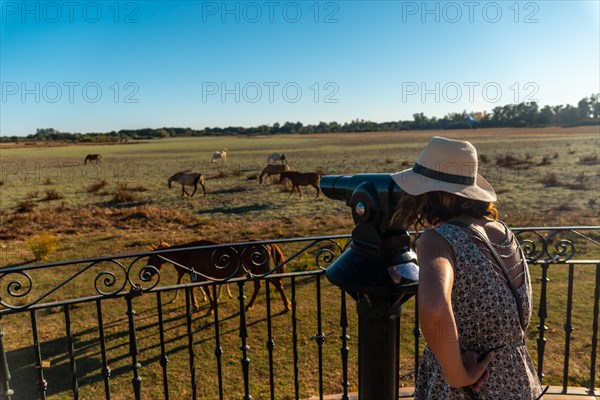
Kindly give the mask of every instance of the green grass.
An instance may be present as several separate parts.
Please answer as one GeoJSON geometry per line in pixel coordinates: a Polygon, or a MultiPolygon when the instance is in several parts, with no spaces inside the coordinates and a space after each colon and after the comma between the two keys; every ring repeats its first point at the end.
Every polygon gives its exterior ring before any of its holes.
{"type": "MultiPolygon", "coordinates": [[[[350,175],[363,172],[396,172],[411,164],[432,135],[470,139],[487,160],[480,168],[498,192],[501,217],[512,226],[598,225],[598,166],[579,162],[598,154],[599,135],[596,127],[569,129],[506,129],[441,132],[410,132],[276,136],[247,138],[221,137],[168,139],[123,145],[1,147],[0,234],[0,265],[21,264],[34,259],[26,240],[43,231],[58,237],[58,247],[48,260],[53,261],[146,251],[148,245],[162,241],[177,243],[200,236],[220,242],[297,237],[350,232],[353,225],[346,204],[325,198],[314,200],[314,188],[304,189],[304,198],[289,195],[280,185],[260,185],[249,177],[258,172],[272,152],[285,152],[291,166],[302,171],[322,170],[328,174],[350,175]],[[180,197],[181,187],[167,188],[167,177],[186,168],[206,175],[208,196],[180,197]],[[529,170],[496,167],[496,159],[508,155],[530,162],[529,170]],[[113,202],[114,192],[120,185],[147,190],[131,192],[138,200],[122,204],[113,202]],[[213,151],[228,147],[228,163],[215,166],[210,162],[213,151]],[[103,163],[83,166],[83,159],[87,153],[102,153],[103,163]],[[19,203],[30,200],[35,210],[19,214],[15,212],[19,203]],[[47,190],[55,190],[64,198],[41,202],[47,190]],[[555,173],[557,185],[546,186],[541,179],[547,174],[555,173]],[[107,183],[95,192],[87,189],[103,181],[107,183]],[[568,185],[579,182],[577,189],[568,185]]],[[[570,385],[585,386],[589,378],[594,266],[575,266],[570,385]]],[[[95,304],[85,304],[71,307],[81,398],[95,398],[94,392],[103,385],[99,377],[100,358],[95,304]]],[[[563,264],[550,267],[545,371],[547,384],[562,381],[567,269],[563,264]]],[[[64,316],[61,309],[37,312],[43,358],[52,362],[46,372],[52,399],[71,398],[69,391],[67,344],[64,335],[64,316]]],[[[161,384],[155,294],[146,294],[134,300],[144,398],[163,398],[156,385],[161,384]]],[[[301,399],[316,394],[317,345],[311,338],[318,332],[315,315],[316,299],[314,278],[304,278],[297,286],[301,399]]],[[[114,299],[103,306],[108,342],[113,398],[130,399],[131,373],[124,300],[114,299]]],[[[190,398],[190,378],[185,306],[181,296],[177,303],[165,305],[166,334],[171,391],[179,398],[190,398]]],[[[30,391],[20,399],[35,397],[35,373],[25,367],[34,361],[29,314],[3,317],[4,338],[13,377],[11,387],[30,391]]],[[[323,332],[328,336],[323,348],[325,393],[341,393],[339,290],[323,279],[323,332]]],[[[265,297],[263,293],[249,316],[250,387],[253,398],[269,398],[265,297]]],[[[242,398],[237,299],[223,299],[220,311],[226,398],[242,398]]],[[[213,318],[192,313],[196,373],[200,397],[214,399],[217,381],[213,318]]],[[[290,313],[274,316],[276,399],[287,399],[292,393],[290,313]]],[[[406,304],[402,326],[402,385],[412,385],[413,300],[406,304]]],[[[356,312],[349,298],[350,338],[350,390],[356,390],[356,312]]],[[[78,279],[54,295],[58,298],[94,294],[91,277],[78,279]]],[[[50,290],[70,273],[63,268],[60,273],[36,275],[37,288],[50,290]]],[[[314,253],[300,255],[289,267],[293,270],[315,269],[314,253]]],[[[528,335],[529,350],[536,361],[536,308],[528,335]]],[[[532,266],[535,305],[539,297],[539,266],[532,266]]],[[[600,258],[597,246],[578,247],[586,258],[600,258]]],[[[160,285],[175,284],[175,272],[166,268],[160,285]]],[[[275,292],[271,293],[274,314],[282,309],[275,292]]],[[[288,256],[300,246],[291,244],[282,247],[288,256]]]]}

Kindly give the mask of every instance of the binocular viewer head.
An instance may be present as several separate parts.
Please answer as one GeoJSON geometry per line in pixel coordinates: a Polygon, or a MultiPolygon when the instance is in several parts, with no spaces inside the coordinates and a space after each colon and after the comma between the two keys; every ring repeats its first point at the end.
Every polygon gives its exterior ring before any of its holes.
{"type": "Polygon", "coordinates": [[[329,198],[345,201],[351,208],[353,219],[356,225],[352,232],[352,245],[327,270],[327,277],[331,282],[355,295],[359,293],[393,293],[407,295],[414,293],[418,279],[418,268],[416,264],[416,256],[410,249],[410,238],[404,227],[394,227],[390,223],[394,212],[403,192],[392,179],[390,174],[358,174],[353,176],[330,175],[321,178],[320,185],[322,192],[329,198]]]}
{"type": "Polygon", "coordinates": [[[381,236],[390,229],[389,221],[400,198],[402,191],[393,181],[390,174],[357,174],[353,176],[330,175],[322,177],[320,185],[322,191],[328,198],[345,201],[347,205],[351,207],[353,219],[356,224],[363,223],[369,223],[377,227],[381,236]]]}

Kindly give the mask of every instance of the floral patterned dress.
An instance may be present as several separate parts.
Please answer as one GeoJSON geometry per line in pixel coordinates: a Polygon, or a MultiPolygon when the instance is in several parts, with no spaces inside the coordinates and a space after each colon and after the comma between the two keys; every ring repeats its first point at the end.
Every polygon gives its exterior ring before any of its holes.
{"type": "MultiPolygon", "coordinates": [[[[463,228],[450,224],[445,224],[433,229],[449,243],[455,253],[454,282],[452,293],[453,310],[458,330],[460,352],[471,350],[482,354],[498,346],[504,346],[495,351],[495,356],[488,368],[490,377],[480,392],[471,398],[463,388],[451,388],[445,381],[442,370],[431,350],[427,346],[421,359],[415,391],[415,399],[423,400],[436,399],[444,400],[461,399],[536,399],[541,393],[541,386],[525,344],[515,299],[511,291],[495,270],[489,256],[482,251],[470,233],[463,228]]],[[[531,317],[531,284],[526,262],[522,258],[524,278],[524,282],[517,290],[521,300],[526,324],[528,324],[531,317]]],[[[518,251],[518,242],[504,224],[507,236],[518,251]]]]}

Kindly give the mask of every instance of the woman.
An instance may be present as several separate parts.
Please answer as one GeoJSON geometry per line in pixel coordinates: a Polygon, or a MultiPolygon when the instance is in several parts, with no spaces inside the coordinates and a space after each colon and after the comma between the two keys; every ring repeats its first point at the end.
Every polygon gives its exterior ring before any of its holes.
{"type": "Polygon", "coordinates": [[[427,344],[420,364],[415,391],[415,399],[537,399],[542,391],[530,357],[525,346],[525,332],[531,316],[531,286],[526,261],[517,241],[505,224],[497,220],[498,213],[494,205],[496,194],[488,182],[477,173],[478,163],[476,150],[469,142],[433,137],[419,156],[413,168],[391,175],[395,182],[404,192],[392,222],[406,228],[434,227],[423,232],[417,243],[420,270],[418,298],[421,328],[427,344]]]}

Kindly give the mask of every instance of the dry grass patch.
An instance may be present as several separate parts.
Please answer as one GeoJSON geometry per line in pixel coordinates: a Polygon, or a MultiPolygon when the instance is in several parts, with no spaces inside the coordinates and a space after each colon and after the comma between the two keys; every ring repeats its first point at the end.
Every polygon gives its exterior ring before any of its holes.
{"type": "Polygon", "coordinates": [[[39,232],[52,230],[57,233],[74,234],[110,232],[113,228],[128,230],[143,229],[149,231],[156,231],[190,229],[198,229],[201,224],[201,219],[190,212],[164,208],[156,205],[148,204],[126,208],[115,208],[98,206],[69,208],[63,205],[57,207],[34,211],[35,205],[34,201],[23,205],[23,208],[32,207],[14,214],[6,215],[0,227],[0,239],[24,239],[39,232]]]}

